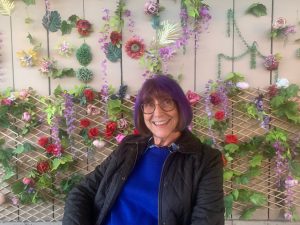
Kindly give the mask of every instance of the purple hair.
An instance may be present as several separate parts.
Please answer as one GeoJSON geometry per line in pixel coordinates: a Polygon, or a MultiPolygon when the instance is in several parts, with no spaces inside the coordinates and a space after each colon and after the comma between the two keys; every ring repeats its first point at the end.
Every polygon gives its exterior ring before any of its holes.
{"type": "Polygon", "coordinates": [[[182,89],[176,81],[167,75],[155,75],[154,77],[146,80],[137,95],[134,108],[134,120],[135,126],[138,130],[141,135],[151,135],[150,131],[145,124],[144,121],[143,113],[141,109],[141,104],[155,98],[159,99],[163,96],[168,96],[172,98],[176,104],[179,115],[179,122],[177,128],[180,131],[184,130],[191,123],[193,115],[191,107],[189,102],[187,98],[182,89]]]}

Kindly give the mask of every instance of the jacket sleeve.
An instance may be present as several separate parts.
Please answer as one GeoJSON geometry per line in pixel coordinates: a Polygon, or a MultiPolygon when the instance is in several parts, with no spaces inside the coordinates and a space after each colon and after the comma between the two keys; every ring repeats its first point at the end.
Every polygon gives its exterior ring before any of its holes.
{"type": "Polygon", "coordinates": [[[224,225],[224,209],[223,176],[223,164],[221,154],[218,150],[214,149],[208,148],[205,154],[208,157],[204,157],[204,161],[205,167],[201,176],[198,186],[196,201],[195,206],[193,207],[191,223],[193,225],[224,225]]]}
{"type": "Polygon", "coordinates": [[[94,200],[100,183],[110,163],[114,163],[116,159],[117,155],[121,150],[123,145],[127,138],[124,138],[122,144],[115,150],[99,165],[95,169],[95,170],[85,176],[85,178],[75,187],[69,192],[67,199],[65,203],[64,214],[62,222],[63,225],[92,225],[94,222],[94,214],[93,216],[94,208],[94,200]]]}

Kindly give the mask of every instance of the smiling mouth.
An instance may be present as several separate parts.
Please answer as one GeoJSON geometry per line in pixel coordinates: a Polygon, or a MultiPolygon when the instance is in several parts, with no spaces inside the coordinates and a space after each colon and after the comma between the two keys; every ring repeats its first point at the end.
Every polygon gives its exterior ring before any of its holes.
{"type": "Polygon", "coordinates": [[[154,124],[156,126],[162,126],[168,124],[170,120],[166,120],[162,121],[153,121],[152,124],[154,124]]]}

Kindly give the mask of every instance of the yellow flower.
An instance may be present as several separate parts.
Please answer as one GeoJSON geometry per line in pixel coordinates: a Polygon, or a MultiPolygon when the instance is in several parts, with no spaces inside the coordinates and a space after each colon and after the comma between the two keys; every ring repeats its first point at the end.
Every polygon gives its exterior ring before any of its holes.
{"type": "Polygon", "coordinates": [[[38,60],[37,58],[37,54],[38,54],[35,50],[31,49],[27,52],[23,50],[19,52],[17,52],[17,57],[19,58],[21,66],[26,67],[32,67],[36,65],[38,60]]]}

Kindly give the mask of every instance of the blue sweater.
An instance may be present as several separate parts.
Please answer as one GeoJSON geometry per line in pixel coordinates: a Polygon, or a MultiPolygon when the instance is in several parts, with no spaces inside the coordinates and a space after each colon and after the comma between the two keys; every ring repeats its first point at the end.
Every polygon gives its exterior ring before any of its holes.
{"type": "Polygon", "coordinates": [[[146,150],[143,156],[136,165],[133,171],[126,182],[109,214],[106,219],[105,225],[153,225],[158,224],[158,196],[160,179],[163,165],[166,158],[170,152],[167,147],[160,148],[153,145],[146,150]]]}

